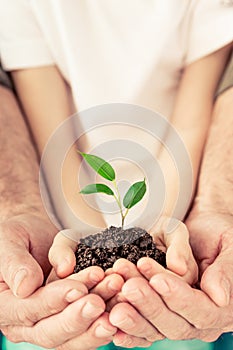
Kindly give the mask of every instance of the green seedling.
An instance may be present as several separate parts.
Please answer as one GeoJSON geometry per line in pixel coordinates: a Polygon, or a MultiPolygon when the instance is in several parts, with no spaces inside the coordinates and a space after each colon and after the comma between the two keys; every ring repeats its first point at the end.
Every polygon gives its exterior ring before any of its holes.
{"type": "Polygon", "coordinates": [[[114,197],[119,208],[121,217],[121,224],[122,228],[124,227],[125,219],[130,209],[140,201],[143,197],[146,191],[146,185],[145,180],[137,182],[130,186],[124,197],[122,203],[116,179],[116,175],[113,168],[108,162],[101,158],[97,156],[90,154],[79,152],[80,154],[89,165],[101,176],[112,183],[113,189],[106,185],[101,183],[91,184],[84,187],[80,192],[82,194],[86,194],[103,193],[114,197]]]}

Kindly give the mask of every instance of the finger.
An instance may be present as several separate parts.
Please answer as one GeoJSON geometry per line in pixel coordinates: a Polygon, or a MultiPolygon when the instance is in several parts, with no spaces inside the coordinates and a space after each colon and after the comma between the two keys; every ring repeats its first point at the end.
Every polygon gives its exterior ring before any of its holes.
{"type": "Polygon", "coordinates": [[[99,295],[102,299],[106,301],[110,299],[114,296],[119,292],[120,292],[124,282],[123,278],[120,275],[116,274],[112,274],[110,275],[105,277],[103,281],[102,281],[95,287],[91,290],[91,294],[92,293],[99,295]]]}
{"type": "Polygon", "coordinates": [[[137,267],[131,262],[125,259],[121,258],[116,261],[113,266],[113,272],[117,273],[123,277],[125,279],[123,280],[128,280],[129,278],[136,277],[140,277],[141,275],[137,269],[137,267]]]}
{"type": "Polygon", "coordinates": [[[0,246],[0,279],[3,283],[4,280],[8,286],[17,297],[23,298],[28,296],[34,292],[37,288],[43,284],[43,271],[39,265],[29,252],[27,245],[25,244],[23,240],[15,242],[13,237],[11,240],[2,240],[0,246]]]}
{"type": "MultiPolygon", "coordinates": [[[[103,270],[100,267],[96,266],[91,266],[77,273],[68,276],[67,278],[69,279],[73,279],[82,283],[89,289],[93,288],[100,282],[104,279],[105,274],[103,270]]],[[[51,283],[51,282],[59,279],[54,269],[52,269],[50,274],[46,282],[47,283],[51,283]]]]}
{"type": "Polygon", "coordinates": [[[63,234],[63,231],[60,231],[55,237],[52,245],[49,251],[49,260],[52,266],[53,266],[58,277],[63,278],[73,273],[76,262],[75,254],[74,253],[76,249],[78,243],[74,241],[67,237],[63,234]]]}
{"type": "Polygon", "coordinates": [[[123,296],[122,292],[120,292],[118,293],[109,300],[107,302],[106,307],[106,311],[110,312],[115,305],[122,302],[127,302],[127,299],[123,296]]]}
{"type": "MultiPolygon", "coordinates": [[[[169,270],[166,269],[154,260],[150,258],[145,257],[143,258],[142,258],[138,261],[137,266],[138,270],[141,274],[143,276],[149,281],[154,275],[161,273],[168,273],[173,274],[173,272],[169,270]]],[[[185,280],[188,280],[187,283],[192,279],[187,277],[190,275],[186,274],[184,279],[183,277],[181,277],[185,280]]]]}
{"type": "Polygon", "coordinates": [[[101,346],[109,343],[112,341],[113,337],[117,330],[116,327],[112,326],[109,321],[109,317],[107,313],[104,313],[90,326],[88,330],[79,336],[72,339],[68,341],[61,346],[56,349],[59,350],[68,350],[72,349],[79,350],[85,350],[94,349],[101,346]]]}
{"type": "Polygon", "coordinates": [[[143,276],[148,280],[153,276],[158,273],[161,273],[166,271],[164,267],[151,258],[146,257],[142,257],[137,263],[137,266],[138,270],[141,274],[143,276]]]}
{"type": "Polygon", "coordinates": [[[127,281],[124,285],[122,289],[122,293],[131,305],[147,320],[158,330],[158,332],[170,339],[182,339],[193,338],[197,335],[191,324],[186,321],[180,316],[168,309],[160,297],[153,289],[145,279],[141,278],[134,278],[127,281]]]}
{"type": "Polygon", "coordinates": [[[57,275],[55,270],[53,267],[49,274],[48,278],[46,280],[46,284],[53,282],[60,279],[57,275]]]}
{"type": "Polygon", "coordinates": [[[148,347],[152,345],[152,343],[143,338],[136,337],[131,335],[129,335],[119,330],[118,330],[116,334],[114,335],[113,340],[114,344],[117,346],[125,347],[125,348],[144,347],[148,347]]]}
{"type": "Polygon", "coordinates": [[[93,288],[99,283],[103,280],[105,275],[103,269],[97,266],[91,266],[89,267],[84,269],[77,273],[71,275],[66,278],[71,279],[73,279],[78,281],[86,285],[88,289],[89,290],[93,288]]]}
{"type": "Polygon", "coordinates": [[[111,323],[125,333],[129,335],[135,336],[145,339],[150,342],[154,342],[154,341],[163,339],[164,338],[158,331],[155,327],[154,327],[144,318],[130,305],[127,303],[121,303],[114,306],[110,313],[109,318],[111,323]]]}
{"type": "MultiPolygon", "coordinates": [[[[179,315],[188,322],[193,325],[198,330],[220,329],[223,331],[224,327],[228,324],[231,311],[230,307],[222,312],[208,296],[200,290],[195,289],[190,286],[181,279],[171,274],[160,274],[155,276],[150,280],[150,284],[153,288],[162,298],[169,309],[179,315]]],[[[199,338],[197,334],[195,338],[199,338]]]]}
{"type": "Polygon", "coordinates": [[[9,340],[16,342],[26,341],[36,345],[42,345],[46,348],[54,348],[59,346],[65,342],[87,331],[90,326],[104,311],[105,305],[102,299],[96,295],[90,294],[70,304],[61,312],[40,321],[32,327],[17,326],[5,328],[2,330],[9,340]]]}
{"type": "Polygon", "coordinates": [[[113,268],[107,268],[109,269],[105,270],[105,274],[106,276],[111,274],[114,273],[113,268]]]}
{"type": "Polygon", "coordinates": [[[88,293],[87,287],[80,283],[69,279],[61,281],[57,281],[39,289],[32,295],[24,299],[20,299],[14,296],[10,290],[6,290],[0,294],[0,322],[1,326],[16,325],[20,325],[31,326],[40,320],[63,310],[69,303],[79,299],[88,293]]]}
{"type": "Polygon", "coordinates": [[[215,260],[204,272],[201,279],[201,288],[218,306],[223,307],[229,305],[231,296],[233,291],[233,272],[232,255],[233,239],[232,234],[222,234],[221,251],[215,260]]]}

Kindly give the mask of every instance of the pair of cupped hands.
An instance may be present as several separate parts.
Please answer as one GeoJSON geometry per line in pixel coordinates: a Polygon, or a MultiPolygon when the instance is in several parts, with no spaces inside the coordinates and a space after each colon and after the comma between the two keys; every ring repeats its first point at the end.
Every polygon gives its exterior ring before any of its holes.
{"type": "Polygon", "coordinates": [[[150,231],[159,247],[167,252],[167,270],[150,258],[142,258],[136,266],[125,260],[121,259],[116,262],[111,270],[104,272],[100,267],[91,267],[76,274],[72,274],[75,261],[74,251],[76,247],[76,243],[68,239],[61,233],[56,236],[52,245],[54,234],[46,218],[29,214],[13,217],[0,225],[0,328],[9,339],[15,342],[25,341],[48,348],[56,348],[60,350],[77,350],[94,349],[113,340],[118,345],[126,347],[149,346],[152,342],[166,337],[172,339],[189,339],[196,338],[213,342],[221,333],[233,330],[231,293],[233,270],[232,256],[233,252],[232,218],[216,213],[206,213],[199,215],[194,214],[188,225],[191,234],[191,243],[199,268],[201,290],[194,286],[198,279],[198,270],[189,243],[189,234],[185,225],[180,222],[172,232],[167,232],[166,222],[150,231]],[[48,283],[44,285],[43,280],[51,268],[48,262],[48,248],[51,247],[49,255],[53,269],[48,279],[48,283]]]}
{"type": "MultiPolygon", "coordinates": [[[[88,301],[89,313],[99,318],[94,323],[98,324],[95,334],[103,340],[99,345],[106,344],[113,340],[116,345],[127,347],[141,346],[145,347],[149,346],[155,341],[167,337],[156,326],[156,320],[160,314],[163,301],[157,302],[160,292],[169,292],[169,285],[163,279],[163,275],[172,274],[190,285],[194,286],[198,280],[198,269],[189,244],[189,234],[185,224],[175,219],[162,217],[150,231],[158,249],[166,252],[167,270],[151,258],[142,258],[138,261],[137,266],[125,259],[120,259],[116,261],[112,268],[105,271],[98,267],[90,267],[76,274],[72,274],[75,264],[74,252],[78,244],[65,236],[62,231],[56,236],[49,253],[49,259],[53,267],[47,282],[51,282],[59,278],[65,278],[72,279],[83,284],[82,289],[72,290],[68,298],[70,302],[74,302],[91,293],[92,301],[88,301]],[[96,307],[91,307],[93,302],[96,307]]],[[[173,318],[166,320],[166,327],[172,327],[173,318]]],[[[169,311],[166,316],[169,318],[169,311]]]]}

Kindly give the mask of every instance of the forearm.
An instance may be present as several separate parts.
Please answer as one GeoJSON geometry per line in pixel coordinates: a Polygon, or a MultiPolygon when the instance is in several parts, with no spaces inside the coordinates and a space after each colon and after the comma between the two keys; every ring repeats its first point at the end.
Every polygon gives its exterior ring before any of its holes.
{"type": "Polygon", "coordinates": [[[0,210],[1,214],[0,219],[3,221],[13,216],[28,213],[46,216],[41,200],[38,182],[38,178],[39,168],[37,156],[35,151],[23,117],[13,93],[8,89],[0,86],[0,151],[1,155],[0,160],[0,210]]]}
{"type": "MultiPolygon", "coordinates": [[[[44,153],[43,164],[43,169],[48,187],[57,216],[63,227],[69,227],[78,223],[79,227],[82,223],[87,223],[94,227],[95,232],[97,227],[104,227],[105,225],[102,215],[88,205],[79,194],[79,185],[76,177],[79,171],[81,162],[81,158],[78,154],[75,144],[71,147],[62,161],[62,167],[54,171],[54,165],[56,162],[55,157],[62,157],[62,150],[66,149],[66,143],[73,144],[72,137],[73,129],[72,124],[60,130],[59,138],[57,138],[55,131],[74,113],[72,103],[70,100],[67,87],[60,73],[54,65],[45,67],[28,69],[12,72],[13,79],[21,102],[33,133],[40,156],[44,153]],[[52,135],[53,145],[49,148],[47,142],[52,135]],[[59,189],[62,185],[62,191],[59,189]]],[[[84,230],[80,226],[79,230],[84,230]]]]}
{"type": "MultiPolygon", "coordinates": [[[[161,154],[160,158],[160,162],[164,175],[166,186],[167,199],[165,205],[165,209],[166,215],[171,215],[178,203],[176,203],[180,190],[187,186],[187,196],[191,193],[190,188],[192,185],[192,194],[195,191],[202,155],[211,121],[215,93],[219,80],[224,69],[231,47],[229,45],[197,61],[186,67],[181,80],[171,121],[172,124],[183,143],[183,149],[189,157],[189,168],[192,167],[192,175],[182,159],[177,162],[169,155],[165,148],[161,154]],[[183,177],[179,176],[182,172],[183,177]]],[[[166,145],[173,145],[168,148],[175,153],[180,153],[177,157],[181,158],[181,153],[175,140],[173,131],[167,134],[166,145]]],[[[187,198],[183,198],[185,203],[180,203],[179,219],[183,219],[188,209],[187,198]]]]}
{"type": "Polygon", "coordinates": [[[213,212],[230,215],[233,215],[233,88],[230,88],[219,96],[216,102],[213,115],[213,119],[206,146],[200,173],[198,190],[194,205],[194,209],[200,212],[213,212]]]}

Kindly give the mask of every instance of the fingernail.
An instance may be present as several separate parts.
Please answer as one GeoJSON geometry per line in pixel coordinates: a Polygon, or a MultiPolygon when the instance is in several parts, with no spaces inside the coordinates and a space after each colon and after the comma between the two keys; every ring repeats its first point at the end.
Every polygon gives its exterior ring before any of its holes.
{"type": "Polygon", "coordinates": [[[101,325],[100,325],[96,327],[95,331],[95,335],[100,338],[108,337],[114,335],[116,332],[116,330],[110,330],[105,328],[101,325]]]}
{"type": "Polygon", "coordinates": [[[109,289],[114,292],[118,292],[119,290],[119,289],[115,284],[113,281],[109,281],[107,284],[108,289],[109,289]]]}
{"type": "Polygon", "coordinates": [[[84,292],[81,291],[76,289],[73,289],[71,290],[66,294],[65,299],[67,302],[73,302],[77,300],[83,296],[84,296],[84,292]]]}
{"type": "Polygon", "coordinates": [[[136,289],[132,289],[124,288],[123,286],[123,288],[122,292],[124,296],[128,299],[133,301],[142,300],[142,298],[145,298],[145,296],[143,292],[141,292],[143,291],[137,288],[136,289]]]}
{"type": "Polygon", "coordinates": [[[154,289],[160,294],[165,296],[166,295],[170,293],[170,288],[166,281],[162,280],[163,279],[152,278],[151,281],[151,283],[154,289]]]}
{"type": "Polygon", "coordinates": [[[92,281],[92,282],[96,283],[100,282],[101,278],[102,279],[96,272],[92,272],[90,273],[90,277],[92,281]]]}
{"type": "Polygon", "coordinates": [[[18,296],[18,291],[20,286],[25,278],[27,277],[28,273],[26,269],[20,269],[16,274],[14,279],[13,286],[13,292],[15,296],[18,296]]]}
{"type": "Polygon", "coordinates": [[[66,270],[69,265],[70,267],[71,262],[69,258],[64,258],[66,259],[62,259],[64,260],[58,265],[57,270],[58,273],[62,273],[66,270]]]}
{"type": "Polygon", "coordinates": [[[187,272],[188,268],[188,267],[187,263],[185,259],[180,259],[179,263],[180,273],[183,275],[187,272]]]}
{"type": "Polygon", "coordinates": [[[125,329],[129,329],[133,328],[136,324],[134,320],[129,316],[127,316],[127,317],[117,322],[116,326],[119,327],[121,327],[125,329]]]}
{"type": "Polygon", "coordinates": [[[104,310],[101,308],[95,305],[90,302],[87,302],[84,306],[82,310],[82,315],[84,318],[88,318],[88,319],[96,317],[100,315],[104,310]]]}
{"type": "Polygon", "coordinates": [[[140,263],[139,268],[141,270],[146,273],[149,273],[152,269],[151,264],[147,263],[140,263]]]}
{"type": "Polygon", "coordinates": [[[116,300],[118,303],[123,302],[128,300],[123,296],[122,292],[118,293],[116,296],[116,300]]]}
{"type": "Polygon", "coordinates": [[[116,346],[125,347],[130,346],[132,343],[133,342],[131,338],[130,337],[129,335],[127,338],[122,341],[120,341],[117,339],[113,341],[116,346]]]}

